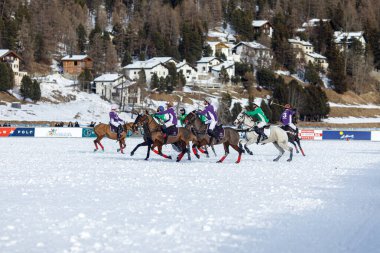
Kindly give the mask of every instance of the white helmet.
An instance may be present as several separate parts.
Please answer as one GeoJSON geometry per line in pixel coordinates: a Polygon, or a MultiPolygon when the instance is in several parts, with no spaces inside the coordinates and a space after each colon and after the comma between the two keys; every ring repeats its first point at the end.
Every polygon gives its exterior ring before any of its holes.
{"type": "Polygon", "coordinates": [[[112,105],[111,106],[111,110],[117,110],[118,108],[119,107],[115,104],[114,104],[112,105]]]}
{"type": "Polygon", "coordinates": [[[204,101],[210,104],[211,104],[212,101],[211,98],[207,97],[203,99],[205,100],[204,101]]]}
{"type": "Polygon", "coordinates": [[[261,106],[261,103],[257,101],[254,101],[254,103],[252,103],[259,107],[261,106]]]}

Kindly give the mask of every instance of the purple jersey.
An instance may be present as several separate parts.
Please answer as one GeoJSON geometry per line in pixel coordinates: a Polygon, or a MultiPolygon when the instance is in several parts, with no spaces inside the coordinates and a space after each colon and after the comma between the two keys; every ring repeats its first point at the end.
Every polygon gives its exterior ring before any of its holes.
{"type": "Polygon", "coordinates": [[[117,113],[113,111],[112,110],[109,114],[110,120],[116,122],[122,122],[123,120],[119,117],[117,113]]]}
{"type": "Polygon", "coordinates": [[[169,115],[169,119],[164,122],[168,122],[171,121],[173,125],[177,125],[177,117],[173,108],[172,107],[166,110],[161,112],[157,112],[156,115],[163,115],[167,114],[169,115]]]}
{"type": "Polygon", "coordinates": [[[281,115],[280,120],[284,126],[288,125],[292,123],[292,117],[295,113],[295,111],[291,109],[286,109],[281,115]]]}
{"type": "Polygon", "coordinates": [[[203,111],[199,112],[199,114],[204,115],[206,116],[207,120],[211,120],[218,121],[218,119],[213,106],[209,104],[210,105],[207,105],[203,111]]]}

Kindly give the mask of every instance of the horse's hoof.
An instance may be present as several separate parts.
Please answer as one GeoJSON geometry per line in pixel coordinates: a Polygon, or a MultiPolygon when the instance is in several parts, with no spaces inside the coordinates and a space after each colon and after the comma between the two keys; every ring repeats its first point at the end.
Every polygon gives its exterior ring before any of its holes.
{"type": "Polygon", "coordinates": [[[132,156],[135,154],[132,152],[129,154],[132,156]]]}
{"type": "Polygon", "coordinates": [[[102,148],[102,152],[105,152],[104,148],[103,150],[102,148]]]}
{"type": "Polygon", "coordinates": [[[239,161],[237,161],[234,163],[238,164],[241,162],[239,161]]]}
{"type": "Polygon", "coordinates": [[[253,152],[248,152],[249,155],[253,155],[253,152]]]}
{"type": "Polygon", "coordinates": [[[117,149],[117,152],[120,152],[120,149],[117,149]]]}
{"type": "MultiPolygon", "coordinates": [[[[198,154],[195,155],[197,159],[200,159],[200,155],[198,154]]],[[[189,160],[191,160],[190,158],[189,160]]]]}
{"type": "Polygon", "coordinates": [[[297,149],[296,151],[297,155],[299,152],[297,149]]]}
{"type": "Polygon", "coordinates": [[[148,158],[143,159],[146,161],[148,161],[148,158]]]}
{"type": "Polygon", "coordinates": [[[291,159],[287,159],[288,162],[291,162],[293,160],[291,159]]]}
{"type": "Polygon", "coordinates": [[[279,159],[275,159],[272,161],[277,162],[279,161],[279,159]]]}
{"type": "Polygon", "coordinates": [[[218,163],[222,163],[222,161],[218,160],[220,161],[215,162],[218,163]]]}
{"type": "Polygon", "coordinates": [[[97,150],[99,149],[94,149],[94,151],[93,152],[99,151],[97,150]]]}
{"type": "Polygon", "coordinates": [[[168,159],[172,160],[172,156],[168,156],[168,159]]]}

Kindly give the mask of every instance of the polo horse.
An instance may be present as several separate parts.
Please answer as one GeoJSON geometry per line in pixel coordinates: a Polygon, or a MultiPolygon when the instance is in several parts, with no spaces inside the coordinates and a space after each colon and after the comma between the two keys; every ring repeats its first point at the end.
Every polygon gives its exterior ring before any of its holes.
{"type": "MultiPolygon", "coordinates": [[[[94,152],[98,151],[98,143],[101,148],[103,152],[105,147],[101,144],[101,140],[105,137],[106,137],[113,140],[117,140],[117,133],[111,130],[111,126],[109,124],[101,123],[99,124],[94,126],[94,131],[97,137],[94,141],[94,143],[95,147],[94,152]]],[[[124,151],[123,151],[126,146],[125,141],[126,137],[129,137],[133,132],[133,124],[132,122],[130,123],[126,123],[122,125],[123,127],[123,131],[120,138],[119,142],[119,146],[120,148],[116,151],[119,152],[124,153],[124,151]]]]}
{"type": "MultiPolygon", "coordinates": [[[[270,125],[269,127],[270,133],[267,139],[259,142],[264,144],[269,143],[273,143],[275,147],[279,150],[280,154],[272,161],[278,161],[282,157],[285,152],[285,150],[289,151],[290,155],[289,159],[286,161],[292,161],[293,153],[293,148],[288,146],[288,136],[286,132],[278,126],[270,125]]],[[[239,114],[234,122],[235,127],[236,126],[242,125],[248,128],[244,130],[245,136],[239,143],[241,147],[244,143],[244,147],[248,153],[252,155],[252,153],[247,146],[257,142],[258,134],[253,130],[256,125],[256,123],[254,119],[246,114],[246,110],[242,110],[239,114]]]]}
{"type": "MultiPolygon", "coordinates": [[[[158,154],[162,156],[162,149],[163,145],[168,144],[174,144],[182,150],[180,154],[177,157],[177,162],[181,161],[181,160],[187,151],[187,146],[191,140],[192,142],[196,141],[196,137],[192,134],[190,130],[182,127],[177,128],[174,135],[172,134],[168,134],[168,138],[166,143],[164,143],[164,138],[161,129],[161,125],[157,122],[154,119],[151,115],[147,114],[138,115],[134,123],[135,127],[141,126],[145,124],[148,128],[151,135],[151,139],[153,143],[151,148],[153,151],[156,146],[158,149],[158,154]]],[[[172,157],[167,157],[163,156],[166,158],[170,158],[172,157]]]]}
{"type": "Polygon", "coordinates": [[[210,142],[210,137],[207,132],[208,125],[202,122],[196,113],[192,112],[185,117],[184,121],[187,126],[191,126],[194,135],[196,136],[197,140],[196,142],[193,142],[192,149],[197,158],[199,158],[197,151],[197,149],[201,149],[201,147],[208,145],[216,145],[223,144],[225,153],[218,161],[218,163],[222,163],[228,155],[230,146],[238,152],[238,158],[236,162],[238,164],[241,160],[241,156],[244,151],[239,147],[239,141],[240,137],[238,132],[234,129],[229,127],[225,127],[217,126],[217,133],[220,138],[219,142],[214,138],[211,144],[210,142]]]}

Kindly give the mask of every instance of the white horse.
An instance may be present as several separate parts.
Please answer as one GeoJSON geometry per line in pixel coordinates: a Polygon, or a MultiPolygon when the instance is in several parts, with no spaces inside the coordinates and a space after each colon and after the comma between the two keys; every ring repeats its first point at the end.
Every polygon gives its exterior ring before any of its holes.
{"type": "MultiPolygon", "coordinates": [[[[279,150],[280,154],[272,161],[278,161],[282,156],[286,150],[290,152],[290,156],[287,161],[291,162],[293,155],[293,148],[288,146],[288,137],[285,131],[279,127],[271,125],[269,128],[270,133],[267,139],[259,142],[264,144],[269,143],[273,143],[275,147],[279,150]]],[[[256,123],[251,117],[246,114],[246,110],[243,110],[237,117],[233,124],[236,126],[242,125],[247,129],[243,131],[246,133],[246,134],[244,139],[240,140],[239,144],[241,145],[243,144],[246,151],[251,155],[254,154],[248,148],[247,146],[257,142],[258,134],[253,130],[256,124],[256,123]]]]}

